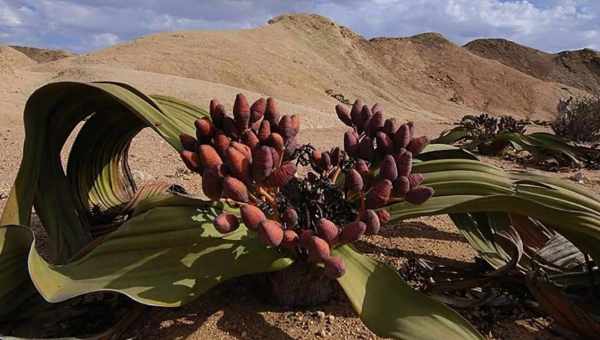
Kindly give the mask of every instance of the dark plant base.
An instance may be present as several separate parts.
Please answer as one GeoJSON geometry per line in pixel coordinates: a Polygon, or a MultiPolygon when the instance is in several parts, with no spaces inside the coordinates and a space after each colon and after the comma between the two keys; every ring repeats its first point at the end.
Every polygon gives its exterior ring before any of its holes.
{"type": "Polygon", "coordinates": [[[291,266],[281,271],[271,273],[267,274],[265,282],[269,286],[271,293],[269,298],[273,304],[288,307],[309,307],[324,304],[339,297],[341,290],[337,282],[324,275],[323,269],[313,264],[307,263],[303,261],[298,261],[291,266]]]}

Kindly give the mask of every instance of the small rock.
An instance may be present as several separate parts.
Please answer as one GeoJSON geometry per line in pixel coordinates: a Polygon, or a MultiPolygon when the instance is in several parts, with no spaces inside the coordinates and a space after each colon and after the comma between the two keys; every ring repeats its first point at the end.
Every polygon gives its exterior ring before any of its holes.
{"type": "Polygon", "coordinates": [[[134,181],[139,184],[152,179],[152,176],[141,171],[137,170],[132,170],[131,173],[134,181]]]}
{"type": "Polygon", "coordinates": [[[248,332],[244,331],[241,333],[241,337],[243,338],[247,337],[247,333],[248,332]]]}
{"type": "Polygon", "coordinates": [[[584,174],[581,172],[577,172],[577,173],[573,175],[570,177],[568,178],[578,183],[583,184],[584,184],[586,179],[584,174]]]}
{"type": "Polygon", "coordinates": [[[328,317],[327,317],[329,322],[333,322],[335,320],[335,316],[333,315],[328,315],[328,317]]]}
{"type": "Polygon", "coordinates": [[[0,192],[0,200],[3,200],[8,198],[8,195],[3,192],[0,192]]]}
{"type": "Polygon", "coordinates": [[[316,334],[317,336],[322,337],[326,337],[328,335],[325,329],[323,329],[319,330],[316,334]]]}
{"type": "Polygon", "coordinates": [[[324,319],[325,317],[325,313],[322,311],[317,311],[316,314],[319,319],[324,319]]]}

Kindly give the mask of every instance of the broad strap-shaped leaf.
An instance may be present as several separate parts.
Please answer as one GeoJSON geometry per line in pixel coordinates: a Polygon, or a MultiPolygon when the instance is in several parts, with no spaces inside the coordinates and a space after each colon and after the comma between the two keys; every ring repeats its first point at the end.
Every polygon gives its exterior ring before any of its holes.
{"type": "Polygon", "coordinates": [[[29,258],[29,267],[34,284],[43,297],[50,302],[58,302],[90,292],[105,291],[116,291],[144,304],[168,307],[179,306],[196,298],[215,285],[230,278],[247,274],[279,270],[291,264],[292,260],[276,250],[267,248],[258,240],[255,233],[251,233],[243,226],[233,233],[222,235],[215,230],[211,222],[219,211],[215,208],[176,207],[157,207],[137,215],[101,240],[98,245],[78,259],[65,265],[52,265],[43,260],[33,246],[29,258]]]}
{"type": "MultiPolygon", "coordinates": [[[[0,219],[0,226],[17,225],[29,227],[33,205],[48,235],[47,247],[50,257],[57,263],[65,263],[91,241],[90,226],[94,222],[89,210],[97,209],[102,213],[117,209],[133,198],[133,185],[128,175],[127,154],[130,141],[142,128],[150,127],[177,150],[182,150],[178,136],[182,133],[194,133],[194,119],[207,115],[206,111],[170,97],[149,97],[129,85],[117,83],[94,83],[60,82],[47,85],[35,91],[27,102],[24,115],[26,137],[24,142],[23,157],[16,179],[0,219]],[[67,138],[74,130],[78,123],[87,120],[79,134],[69,155],[68,171],[63,170],[60,154],[67,138]]],[[[0,275],[0,314],[10,312],[21,295],[25,298],[35,293],[27,272],[18,268],[25,263],[31,242],[31,234],[12,227],[0,228],[0,265],[4,269],[0,275]]]]}
{"type": "Polygon", "coordinates": [[[422,161],[434,160],[439,159],[465,159],[478,160],[478,158],[470,152],[464,149],[459,148],[451,145],[443,144],[428,144],[422,152],[415,157],[422,161]]]}
{"type": "Polygon", "coordinates": [[[482,339],[481,335],[464,319],[457,313],[440,303],[413,289],[404,282],[397,272],[388,266],[357,252],[350,247],[346,245],[335,249],[334,254],[342,257],[346,265],[346,272],[338,281],[365,325],[376,334],[382,337],[398,339],[429,339],[433,340],[444,339],[452,340],[475,339],[482,339]]]}
{"type": "Polygon", "coordinates": [[[415,165],[413,171],[425,174],[425,184],[434,188],[436,193],[433,198],[421,205],[416,206],[405,202],[396,203],[389,206],[393,221],[412,217],[459,213],[494,212],[507,212],[532,217],[551,226],[579,248],[590,253],[596,259],[600,259],[600,251],[597,246],[600,242],[600,208],[597,196],[572,184],[557,180],[546,180],[543,176],[520,173],[508,173],[498,168],[479,162],[467,160],[441,160],[423,162],[415,165]]]}

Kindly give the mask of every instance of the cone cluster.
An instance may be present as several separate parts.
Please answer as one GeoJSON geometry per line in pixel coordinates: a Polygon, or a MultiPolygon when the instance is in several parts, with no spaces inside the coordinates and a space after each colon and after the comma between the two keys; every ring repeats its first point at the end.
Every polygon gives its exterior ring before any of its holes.
{"type": "Polygon", "coordinates": [[[196,136],[181,135],[182,150],[181,157],[188,168],[202,175],[202,190],[212,200],[227,199],[240,205],[240,214],[222,213],[213,220],[215,227],[220,233],[228,233],[237,229],[242,222],[251,230],[256,232],[265,245],[287,249],[313,263],[323,263],[325,275],[336,279],[345,273],[345,265],[342,259],[332,255],[332,248],[357,241],[365,234],[377,234],[383,224],[390,220],[390,214],[384,207],[394,200],[405,200],[414,204],[421,204],[433,195],[433,190],[423,185],[424,175],[412,173],[412,159],[424,149],[428,142],[427,137],[414,137],[414,127],[412,123],[399,124],[394,118],[384,119],[382,107],[377,104],[370,108],[358,99],[350,110],[340,104],[335,109],[341,121],[352,128],[344,135],[344,146],[321,152],[308,145],[299,145],[297,138],[301,121],[296,115],[281,115],[273,98],[259,99],[250,106],[243,94],[237,94],[232,114],[226,113],[224,106],[216,100],[210,101],[210,118],[201,118],[195,122],[196,136]],[[298,164],[304,166],[310,165],[311,169],[303,179],[296,176],[298,164]]]}
{"type": "Polygon", "coordinates": [[[224,198],[243,203],[249,202],[252,191],[258,188],[281,187],[294,177],[296,170],[295,164],[287,160],[294,152],[298,145],[296,138],[299,130],[300,121],[297,116],[281,115],[274,99],[260,98],[250,106],[244,94],[237,94],[232,114],[226,113],[224,106],[214,99],[210,102],[210,118],[200,118],[195,122],[196,136],[182,134],[180,138],[183,149],[180,153],[182,159],[189,169],[203,175],[202,190],[212,200],[224,198]]]}
{"type": "Polygon", "coordinates": [[[367,233],[377,233],[381,224],[389,221],[389,212],[382,208],[392,200],[403,199],[413,204],[422,204],[434,194],[433,189],[422,184],[425,177],[421,174],[412,173],[412,167],[413,157],[421,153],[429,142],[426,136],[415,137],[414,123],[410,122],[401,124],[394,118],[384,119],[383,108],[377,103],[370,108],[360,100],[356,100],[350,109],[341,104],[336,106],[336,112],[339,119],[350,128],[344,135],[344,150],[349,157],[355,160],[354,166],[346,171],[344,180],[347,196],[358,196],[364,209],[360,214],[360,219],[368,225],[367,233]]]}

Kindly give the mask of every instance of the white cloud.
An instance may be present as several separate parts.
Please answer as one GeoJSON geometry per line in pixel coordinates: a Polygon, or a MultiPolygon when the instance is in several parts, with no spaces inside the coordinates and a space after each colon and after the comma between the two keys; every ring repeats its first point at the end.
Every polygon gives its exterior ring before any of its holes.
{"type": "Polygon", "coordinates": [[[205,0],[173,0],[167,1],[149,0],[0,0],[0,39],[5,42],[69,48],[78,51],[84,51],[105,46],[157,31],[192,29],[222,29],[254,27],[263,24],[271,17],[290,11],[314,12],[327,16],[367,37],[380,36],[404,36],[429,31],[440,32],[458,43],[464,43],[472,39],[482,37],[495,37],[506,38],[541,49],[554,51],[587,47],[598,48],[600,25],[600,1],[594,0],[366,0],[205,0]]]}
{"type": "Polygon", "coordinates": [[[0,27],[2,26],[13,27],[18,26],[22,24],[22,20],[17,11],[10,7],[5,2],[0,0],[0,27]]]}
{"type": "Polygon", "coordinates": [[[119,42],[120,41],[119,37],[115,34],[111,33],[102,33],[98,34],[94,34],[92,37],[92,41],[90,43],[91,46],[95,48],[101,48],[113,45],[119,42]]]}

